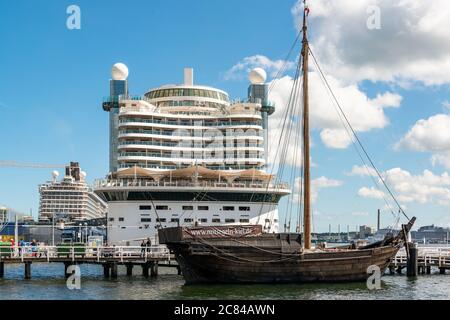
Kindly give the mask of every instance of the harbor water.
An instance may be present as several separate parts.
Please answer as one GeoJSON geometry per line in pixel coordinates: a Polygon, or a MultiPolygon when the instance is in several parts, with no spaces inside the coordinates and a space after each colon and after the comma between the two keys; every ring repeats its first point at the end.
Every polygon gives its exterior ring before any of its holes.
{"type": "Polygon", "coordinates": [[[197,285],[185,286],[182,276],[176,275],[176,270],[171,268],[160,268],[158,278],[146,278],[141,275],[141,268],[134,267],[134,277],[127,277],[125,267],[119,267],[119,279],[111,280],[104,279],[101,266],[93,265],[81,265],[81,290],[68,290],[63,274],[64,270],[64,264],[45,264],[33,263],[32,268],[32,280],[23,280],[24,265],[6,265],[5,270],[5,277],[0,280],[0,300],[10,299],[55,300],[53,299],[76,300],[94,299],[105,300],[153,300],[192,299],[196,300],[215,299],[259,299],[263,300],[282,299],[299,300],[316,299],[320,300],[329,299],[373,299],[450,299],[450,274],[440,275],[438,270],[432,270],[432,275],[421,275],[415,279],[408,279],[405,274],[386,275],[382,277],[381,290],[369,291],[364,283],[330,284],[298,284],[276,285],[197,285]]]}

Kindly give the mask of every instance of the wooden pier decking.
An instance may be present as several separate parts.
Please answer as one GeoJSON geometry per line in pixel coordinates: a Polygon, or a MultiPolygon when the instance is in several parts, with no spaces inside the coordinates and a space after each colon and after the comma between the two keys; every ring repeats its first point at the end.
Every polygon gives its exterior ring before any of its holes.
{"type": "Polygon", "coordinates": [[[102,265],[105,278],[117,278],[119,265],[126,266],[126,274],[130,277],[133,273],[133,269],[136,265],[142,268],[142,275],[146,277],[150,276],[155,278],[158,274],[158,267],[166,267],[177,268],[180,275],[180,269],[174,258],[165,246],[153,246],[145,248],[139,247],[121,247],[117,246],[109,247],[89,247],[69,246],[45,246],[13,248],[9,247],[0,247],[0,278],[4,277],[5,266],[9,264],[24,264],[24,279],[31,279],[31,269],[32,263],[63,263],[65,267],[65,277],[71,276],[67,271],[70,265],[93,264],[102,265]]]}

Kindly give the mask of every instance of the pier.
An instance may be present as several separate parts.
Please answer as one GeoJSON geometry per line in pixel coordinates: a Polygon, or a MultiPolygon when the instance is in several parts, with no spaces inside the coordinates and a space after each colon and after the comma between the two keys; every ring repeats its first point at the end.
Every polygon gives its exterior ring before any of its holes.
{"type": "MultiPolygon", "coordinates": [[[[445,274],[446,270],[450,270],[450,247],[418,247],[417,258],[414,268],[417,268],[417,272],[413,273],[419,275],[424,274],[431,274],[432,268],[438,269],[440,274],[445,274]]],[[[389,266],[389,272],[392,274],[396,273],[401,274],[403,269],[406,269],[408,266],[408,256],[405,249],[403,247],[398,253],[394,259],[391,262],[389,266]]]]}
{"type": "Polygon", "coordinates": [[[0,247],[0,278],[4,277],[6,265],[17,264],[24,264],[24,279],[32,279],[32,263],[61,263],[65,266],[64,277],[69,277],[68,269],[71,265],[92,264],[103,265],[103,277],[114,279],[118,277],[118,266],[122,265],[126,267],[126,276],[133,276],[133,267],[141,267],[143,277],[156,277],[158,274],[158,268],[163,267],[176,268],[181,275],[180,268],[168,249],[164,246],[138,247],[123,246],[101,247],[91,247],[72,245],[59,246],[15,247],[0,247]]]}

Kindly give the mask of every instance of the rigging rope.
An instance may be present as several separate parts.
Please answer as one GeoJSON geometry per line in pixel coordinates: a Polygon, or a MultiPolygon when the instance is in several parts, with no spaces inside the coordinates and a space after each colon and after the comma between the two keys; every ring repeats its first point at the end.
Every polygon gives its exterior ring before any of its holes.
{"type": "Polygon", "coordinates": [[[321,68],[317,61],[317,60],[311,49],[310,50],[311,55],[320,74],[323,78],[325,82],[326,86],[330,92],[334,100],[345,120],[352,133],[361,149],[370,163],[372,167],[388,192],[398,207],[400,212],[406,217],[406,219],[410,220],[404,211],[402,207],[385,181],[377,168],[366,150],[353,127],[351,125],[347,117],[338,101],[321,68]]]}

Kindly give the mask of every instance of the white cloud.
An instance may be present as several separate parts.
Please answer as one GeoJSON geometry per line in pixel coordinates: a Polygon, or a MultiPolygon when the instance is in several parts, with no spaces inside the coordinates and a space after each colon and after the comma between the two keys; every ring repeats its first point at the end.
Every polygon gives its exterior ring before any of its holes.
{"type": "MultiPolygon", "coordinates": [[[[397,197],[400,203],[406,203],[413,202],[422,204],[431,203],[442,205],[450,205],[450,177],[446,171],[442,175],[437,175],[426,169],[421,175],[414,175],[407,171],[400,168],[394,168],[383,173],[386,182],[397,197]]],[[[379,190],[372,187],[371,188],[363,187],[358,192],[359,196],[368,198],[381,199],[383,198],[384,193],[379,190]]]]}
{"type": "Polygon", "coordinates": [[[432,153],[432,163],[435,165],[441,165],[450,170],[450,115],[444,114],[437,114],[425,120],[423,119],[419,120],[396,145],[396,149],[405,149],[422,152],[428,152],[432,153]]]}
{"type": "MultiPolygon", "coordinates": [[[[311,181],[311,200],[313,203],[317,201],[320,190],[324,189],[340,187],[345,183],[339,180],[332,179],[322,176],[322,177],[315,179],[311,181]]],[[[293,201],[298,203],[300,200],[299,195],[299,191],[303,182],[303,180],[299,177],[295,179],[295,184],[293,197],[293,201]]]]}
{"type": "MultiPolygon", "coordinates": [[[[450,83],[450,13],[450,7],[447,0],[435,0],[431,1],[417,0],[404,0],[400,1],[382,0],[375,1],[369,0],[315,0],[308,3],[311,10],[310,17],[310,29],[313,35],[310,39],[313,51],[325,70],[337,77],[351,83],[362,80],[383,81],[394,82],[401,85],[412,82],[418,82],[428,85],[450,83]],[[367,12],[368,7],[375,4],[381,8],[381,29],[369,30],[366,25],[371,14],[367,12]]],[[[301,18],[303,11],[302,1],[298,1],[292,10],[297,27],[301,27],[301,18]]]]}
{"type": "Polygon", "coordinates": [[[329,148],[339,149],[343,149],[347,148],[352,141],[352,140],[349,135],[346,131],[345,129],[331,129],[325,128],[327,129],[323,129],[320,133],[320,136],[323,143],[329,148]]]}
{"type": "Polygon", "coordinates": [[[369,188],[365,187],[361,188],[360,188],[358,192],[358,196],[364,197],[364,198],[381,199],[385,196],[383,192],[373,187],[369,188]]]}
{"type": "Polygon", "coordinates": [[[276,77],[280,69],[284,69],[284,72],[288,71],[295,67],[295,63],[290,61],[280,60],[272,60],[263,55],[255,55],[253,56],[246,57],[240,61],[226,72],[224,76],[225,80],[243,80],[249,73],[253,69],[257,67],[261,67],[272,77],[276,77]]]}
{"type": "MultiPolygon", "coordinates": [[[[345,85],[333,77],[328,75],[328,80],[336,95],[344,112],[356,132],[367,132],[376,129],[382,129],[388,125],[389,121],[384,112],[384,108],[395,107],[399,107],[402,100],[401,96],[395,93],[387,92],[378,95],[373,99],[369,98],[365,93],[361,91],[357,85],[345,85]]],[[[351,143],[351,139],[344,126],[326,89],[323,85],[317,73],[313,71],[310,74],[310,116],[312,128],[320,131],[320,136],[322,141],[327,147],[340,149],[347,148],[351,143]]],[[[280,121],[288,104],[292,86],[293,86],[293,80],[290,76],[286,76],[276,81],[273,85],[269,97],[271,101],[275,102],[277,108],[275,114],[270,117],[269,126],[271,137],[275,137],[280,128],[280,121]]]]}
{"type": "Polygon", "coordinates": [[[359,166],[355,165],[354,167],[353,165],[351,172],[348,173],[348,175],[353,176],[359,176],[363,177],[366,176],[370,176],[377,177],[378,176],[375,170],[376,169],[374,169],[370,167],[359,166]]]}

